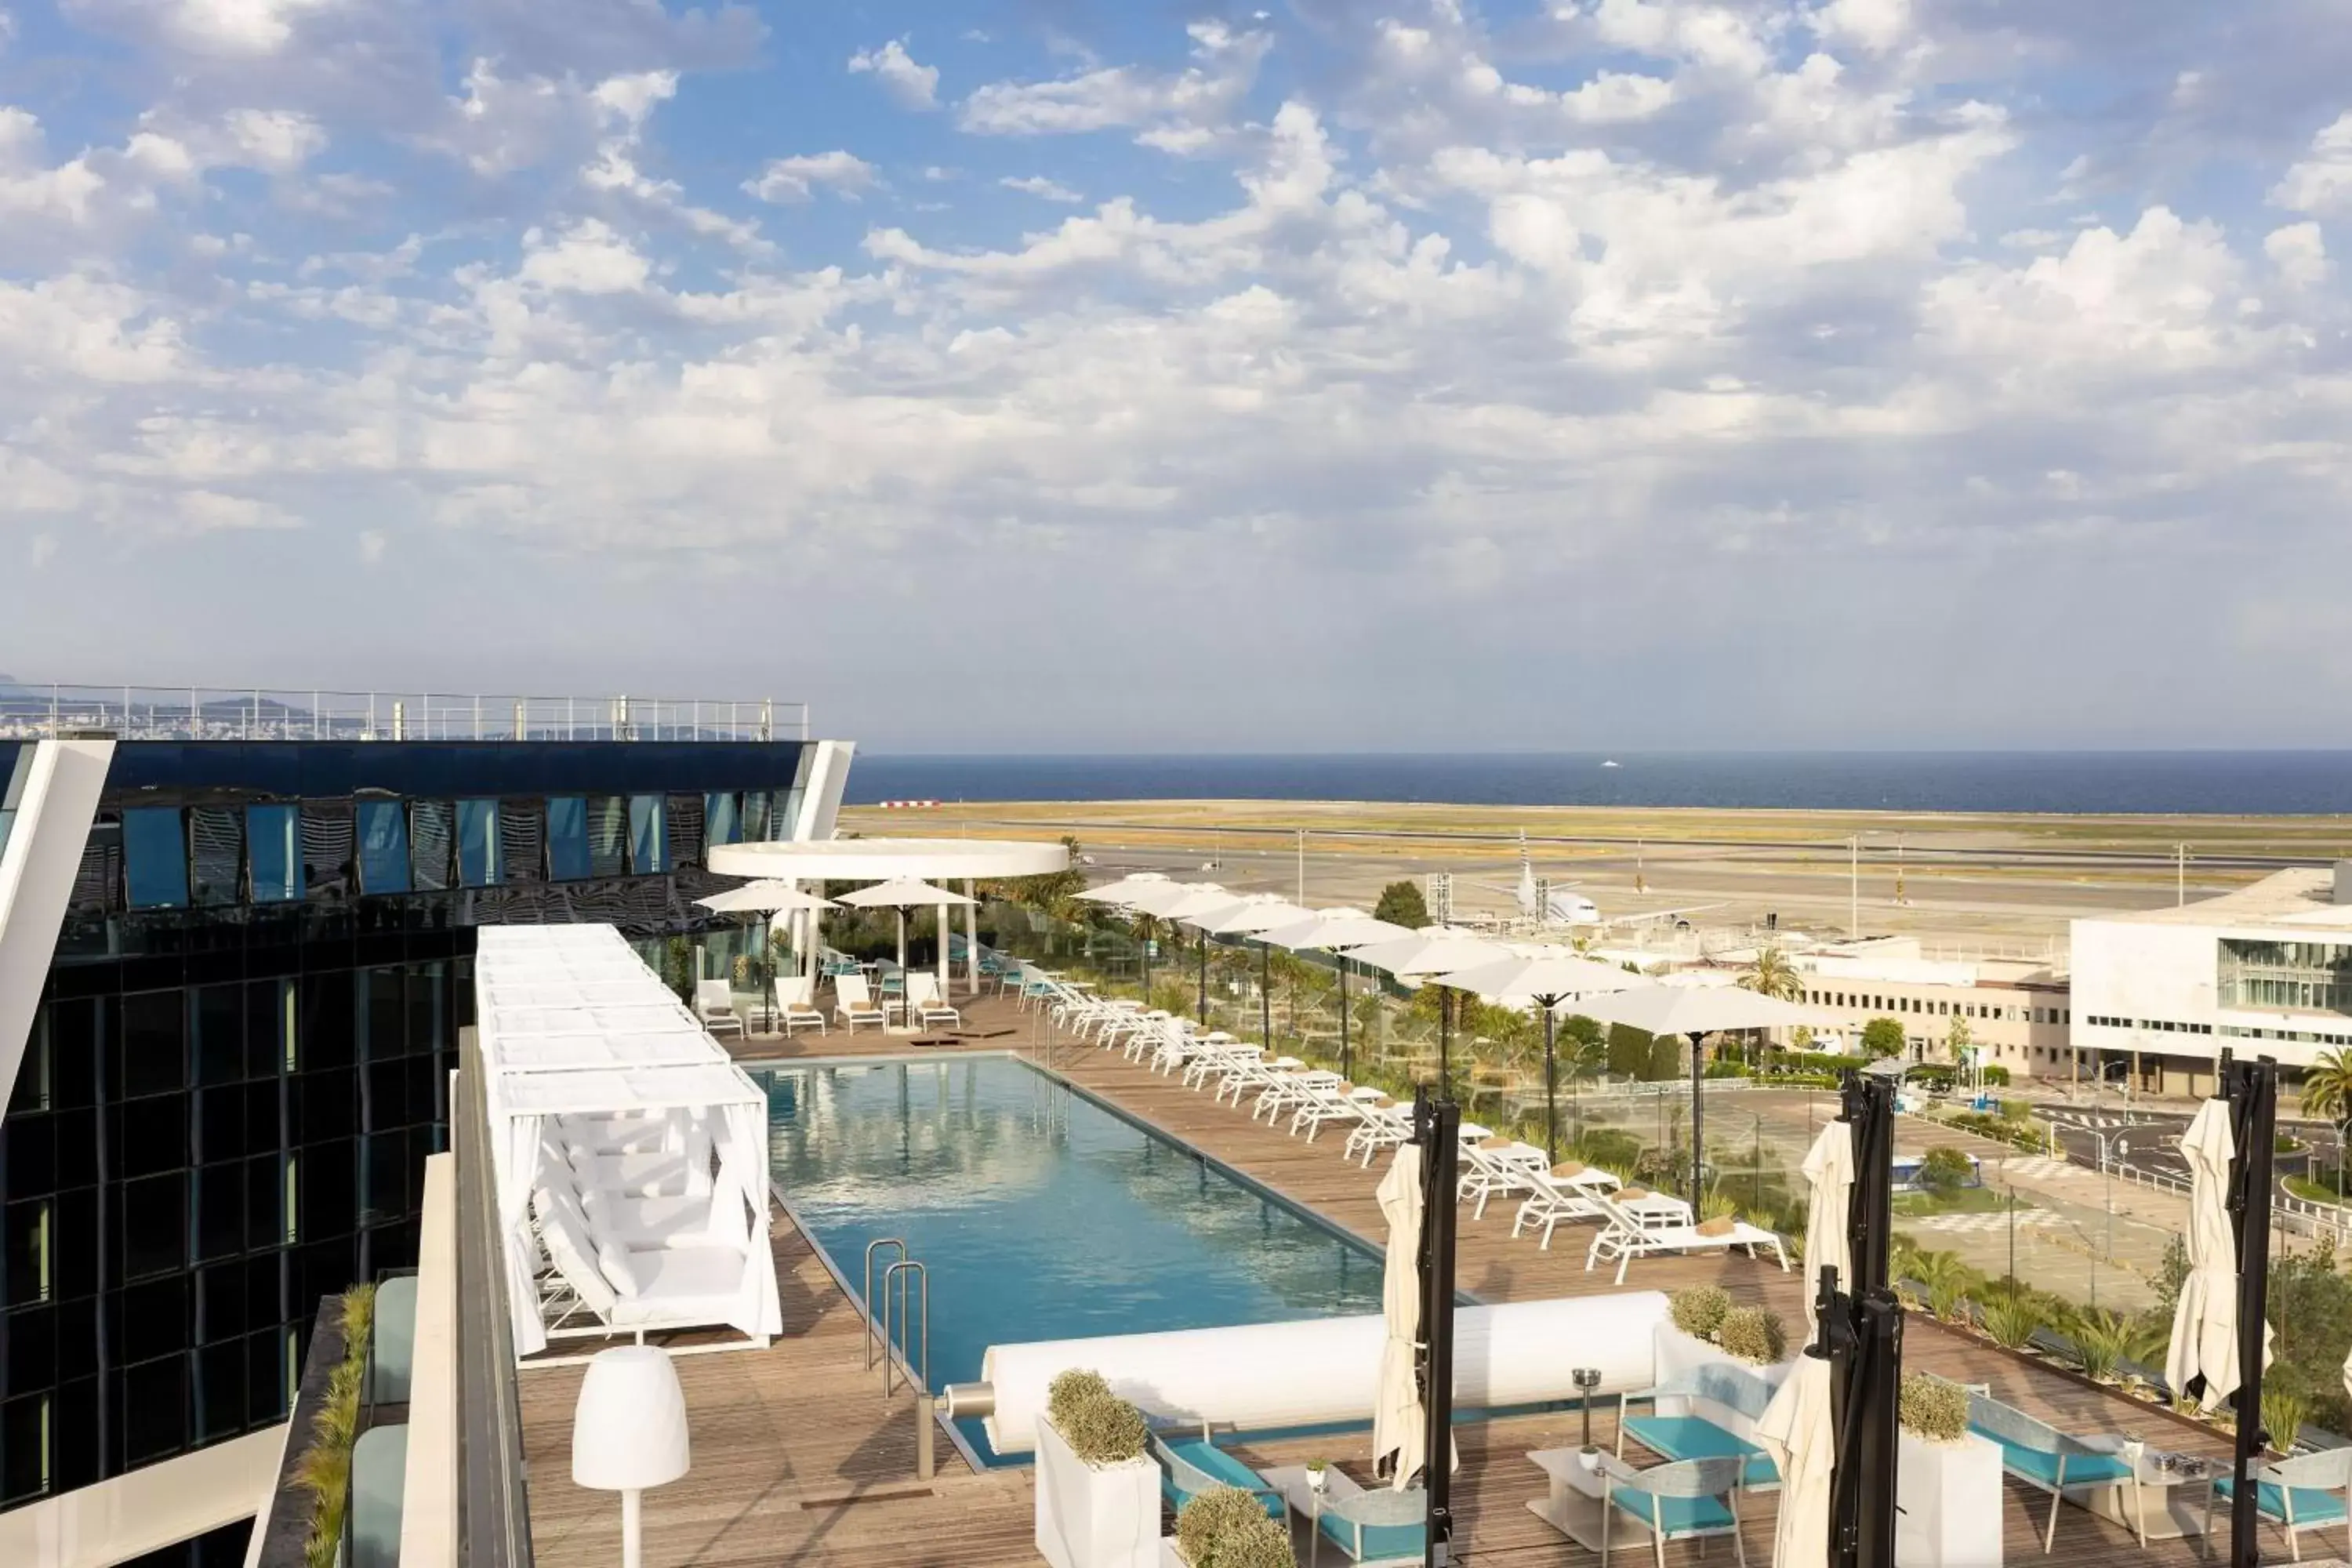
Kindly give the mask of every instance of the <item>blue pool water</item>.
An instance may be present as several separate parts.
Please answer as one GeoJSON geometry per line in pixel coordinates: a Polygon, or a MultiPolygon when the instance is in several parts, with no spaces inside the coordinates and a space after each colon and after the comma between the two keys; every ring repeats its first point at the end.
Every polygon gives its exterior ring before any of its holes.
{"type": "MultiPolygon", "coordinates": [[[[797,1067],[769,1071],[771,1167],[800,1217],[857,1289],[866,1243],[878,1237],[899,1236],[929,1272],[932,1385],[977,1379],[987,1345],[1380,1311],[1381,1258],[1013,1058],[965,1058],[950,1060],[797,1067]]],[[[991,1458],[978,1422],[962,1423],[975,1450],[991,1458]]]]}

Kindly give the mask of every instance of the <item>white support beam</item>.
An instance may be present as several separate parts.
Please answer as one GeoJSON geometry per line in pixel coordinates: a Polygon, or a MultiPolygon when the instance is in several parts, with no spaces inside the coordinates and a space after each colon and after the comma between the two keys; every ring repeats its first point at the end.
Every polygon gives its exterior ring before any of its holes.
{"type": "Polygon", "coordinates": [[[282,1424],[0,1513],[0,1564],[39,1564],[43,1568],[104,1568],[246,1520],[266,1505],[278,1479],[288,1428],[282,1424]]]}
{"type": "Polygon", "coordinates": [[[5,849],[0,849],[0,1111],[13,1089],[114,751],[112,738],[38,741],[5,849]]]}

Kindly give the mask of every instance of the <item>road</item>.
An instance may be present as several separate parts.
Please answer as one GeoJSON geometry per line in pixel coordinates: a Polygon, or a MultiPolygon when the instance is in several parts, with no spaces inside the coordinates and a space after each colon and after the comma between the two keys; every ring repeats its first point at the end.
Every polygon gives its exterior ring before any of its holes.
{"type": "MultiPolygon", "coordinates": [[[[2189,1121],[2189,1113],[2170,1110],[2148,1110],[2116,1106],[2101,1109],[2052,1102],[2036,1106],[2037,1111],[2050,1120],[2070,1161],[2095,1171],[2100,1168],[2100,1142],[2104,1139],[2108,1157],[2123,1164],[2186,1179],[2189,1172],[2177,1146],[2189,1121]]],[[[2333,1169],[2337,1160],[2338,1131],[2323,1125],[2297,1123],[2291,1129],[2304,1148],[2276,1156],[2276,1174],[2319,1176],[2333,1169]]],[[[2276,1189],[2281,1196],[2291,1195],[2281,1181],[2276,1189]]]]}

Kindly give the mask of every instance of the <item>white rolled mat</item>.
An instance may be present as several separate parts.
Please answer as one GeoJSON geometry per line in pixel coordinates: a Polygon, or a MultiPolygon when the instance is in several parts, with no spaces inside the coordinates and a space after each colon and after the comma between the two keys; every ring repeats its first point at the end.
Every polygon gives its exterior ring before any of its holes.
{"type": "MultiPolygon", "coordinates": [[[[993,1389],[994,1410],[983,1422],[989,1443],[999,1454],[1031,1451],[1051,1380],[1063,1371],[1083,1367],[1102,1373],[1115,1391],[1151,1415],[1255,1429],[1370,1420],[1385,1331],[1381,1316],[1351,1317],[992,1346],[984,1353],[981,1378],[993,1389]]],[[[1604,1395],[1654,1384],[1655,1330],[1667,1317],[1667,1297],[1658,1291],[1458,1308],[1455,1318],[1454,1397],[1457,1407],[1489,1407],[1575,1399],[1574,1368],[1598,1367],[1604,1395]]]]}

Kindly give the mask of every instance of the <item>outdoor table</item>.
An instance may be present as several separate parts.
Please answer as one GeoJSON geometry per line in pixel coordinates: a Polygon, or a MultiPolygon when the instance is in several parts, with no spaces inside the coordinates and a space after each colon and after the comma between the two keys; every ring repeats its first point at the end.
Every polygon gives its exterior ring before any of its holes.
{"type": "MultiPolygon", "coordinates": [[[[2141,1456],[2137,1468],[2137,1508],[2134,1500],[2135,1488],[2126,1481],[2077,1494],[2089,1512],[2135,1531],[2143,1545],[2150,1539],[2173,1539],[2206,1533],[2213,1479],[2229,1472],[2227,1464],[2200,1456],[2170,1453],[2150,1447],[2141,1456]]],[[[2129,1438],[2107,1435],[2081,1438],[2087,1447],[2118,1454],[2129,1438]]]]}
{"type": "Polygon", "coordinates": [[[1576,1447],[1531,1451],[1527,1458],[1545,1472],[1549,1480],[1547,1497],[1529,1500],[1526,1507],[1577,1544],[1596,1552],[1601,1550],[1602,1528],[1608,1527],[1610,1551],[1649,1549],[1653,1544],[1651,1533],[1640,1521],[1612,1506],[1604,1521],[1601,1489],[1604,1474],[1622,1479],[1636,1474],[1635,1469],[1605,1450],[1599,1451],[1594,1468],[1587,1469],[1576,1447]]]}

